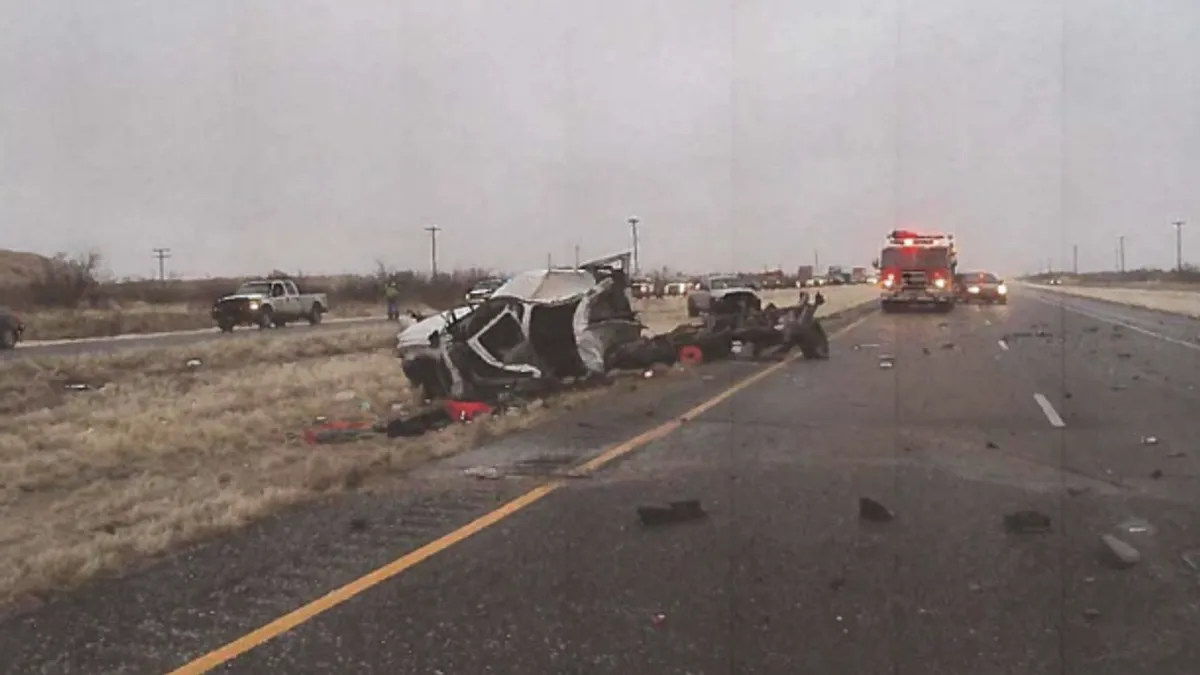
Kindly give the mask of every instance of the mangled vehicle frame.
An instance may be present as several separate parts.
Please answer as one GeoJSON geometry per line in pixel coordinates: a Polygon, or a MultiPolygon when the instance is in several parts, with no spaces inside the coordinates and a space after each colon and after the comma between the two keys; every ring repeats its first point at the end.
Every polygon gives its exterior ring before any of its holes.
{"type": "Polygon", "coordinates": [[[398,346],[407,377],[422,388],[427,398],[490,400],[506,392],[540,391],[569,378],[586,378],[605,374],[611,367],[609,356],[619,346],[638,341],[643,328],[632,307],[627,271],[631,255],[627,253],[583,264],[577,269],[549,269],[520,273],[496,290],[492,296],[471,309],[458,308],[426,320],[401,334],[398,346]]]}

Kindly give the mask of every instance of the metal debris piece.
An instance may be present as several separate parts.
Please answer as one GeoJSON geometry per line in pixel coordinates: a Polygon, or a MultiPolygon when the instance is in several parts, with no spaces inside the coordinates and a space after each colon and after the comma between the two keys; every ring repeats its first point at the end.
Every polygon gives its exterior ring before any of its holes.
{"type": "Polygon", "coordinates": [[[1200,547],[1186,550],[1180,552],[1180,559],[1190,568],[1193,573],[1200,573],[1200,547]]]}
{"type": "Polygon", "coordinates": [[[1143,535],[1152,535],[1156,533],[1156,530],[1150,522],[1144,519],[1134,517],[1121,522],[1117,527],[1123,533],[1143,535]]]}
{"type": "Polygon", "coordinates": [[[667,507],[657,506],[644,506],[638,507],[637,512],[641,523],[647,527],[682,523],[706,518],[707,514],[701,506],[699,500],[672,501],[667,507]]]}
{"type": "Polygon", "coordinates": [[[363,517],[358,517],[350,519],[349,527],[352,532],[364,532],[368,527],[368,520],[363,517]]]}
{"type": "Polygon", "coordinates": [[[1140,442],[1144,445],[1156,445],[1159,443],[1159,439],[1154,436],[1143,436],[1140,442]]]}
{"type": "Polygon", "coordinates": [[[1100,538],[1104,547],[1101,558],[1103,563],[1116,569],[1127,569],[1141,562],[1141,555],[1137,549],[1112,535],[1106,534],[1100,538]]]}
{"type": "Polygon", "coordinates": [[[869,498],[860,497],[859,502],[859,513],[860,519],[875,522],[888,522],[894,519],[894,513],[890,511],[887,507],[876,501],[869,498]]]}
{"type": "Polygon", "coordinates": [[[951,342],[946,342],[941,345],[941,348],[945,350],[954,349],[955,347],[955,343],[951,342]]]}
{"type": "Polygon", "coordinates": [[[93,389],[90,384],[79,382],[71,382],[63,385],[63,389],[70,391],[88,391],[93,389]]]}
{"type": "Polygon", "coordinates": [[[1157,480],[1162,478],[1164,474],[1160,469],[1155,469],[1151,474],[1152,478],[1157,480]]]}
{"type": "Polygon", "coordinates": [[[988,440],[985,446],[989,449],[999,449],[1000,446],[992,441],[988,440]]]}
{"type": "Polygon", "coordinates": [[[1048,532],[1051,527],[1051,520],[1049,516],[1040,512],[1032,510],[1027,510],[1007,514],[1004,518],[1004,525],[1009,532],[1020,534],[1038,534],[1048,532]]]}
{"type": "Polygon", "coordinates": [[[927,347],[923,347],[922,350],[923,354],[927,356],[932,354],[931,350],[927,347]]]}
{"type": "Polygon", "coordinates": [[[495,480],[501,478],[502,474],[496,467],[475,466],[464,470],[463,474],[470,477],[474,477],[480,479],[495,480]]]}
{"type": "Polygon", "coordinates": [[[186,361],[185,365],[188,369],[195,370],[201,367],[203,364],[202,360],[198,358],[191,358],[186,361]]]}
{"type": "Polygon", "coordinates": [[[1093,608],[1089,608],[1084,610],[1082,614],[1084,618],[1090,621],[1097,619],[1101,616],[1101,612],[1098,610],[1093,608]]]}
{"type": "Polygon", "coordinates": [[[1128,359],[1132,358],[1132,354],[1127,352],[1122,352],[1117,354],[1117,358],[1122,359],[1128,359]]]}
{"type": "Polygon", "coordinates": [[[882,369],[889,369],[894,367],[895,363],[895,356],[888,354],[881,354],[879,358],[879,367],[882,369]]]}
{"type": "Polygon", "coordinates": [[[1085,332],[1090,333],[1096,333],[1100,330],[1098,326],[1090,326],[1085,329],[1085,332]]]}
{"type": "Polygon", "coordinates": [[[1181,458],[1186,456],[1186,452],[1182,451],[1173,451],[1169,453],[1168,452],[1167,457],[1170,458],[1181,458]]]}
{"type": "Polygon", "coordinates": [[[1091,488],[1087,486],[1071,486],[1067,488],[1068,494],[1073,497],[1081,495],[1089,492],[1091,488]]]}

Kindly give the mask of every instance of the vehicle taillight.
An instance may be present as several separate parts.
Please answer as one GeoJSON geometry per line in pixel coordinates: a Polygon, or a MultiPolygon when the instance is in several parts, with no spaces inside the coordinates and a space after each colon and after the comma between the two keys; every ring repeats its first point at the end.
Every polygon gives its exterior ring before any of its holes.
{"type": "Polygon", "coordinates": [[[885,288],[890,288],[895,285],[898,275],[895,270],[884,270],[881,275],[881,282],[885,288]]]}
{"type": "Polygon", "coordinates": [[[934,270],[931,275],[933,279],[934,286],[937,288],[942,289],[946,288],[948,284],[948,273],[944,270],[934,270]]]}

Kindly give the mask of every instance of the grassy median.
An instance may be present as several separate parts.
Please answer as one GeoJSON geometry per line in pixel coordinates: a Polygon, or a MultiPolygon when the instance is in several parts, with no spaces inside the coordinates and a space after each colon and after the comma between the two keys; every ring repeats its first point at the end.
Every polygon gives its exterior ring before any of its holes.
{"type": "MultiPolygon", "coordinates": [[[[392,409],[416,404],[393,353],[395,325],[353,325],[331,331],[235,335],[196,346],[123,350],[100,356],[0,360],[0,506],[7,516],[0,520],[0,605],[20,595],[70,588],[100,573],[115,571],[181,544],[238,527],[282,506],[397,476],[430,459],[451,455],[507,432],[538,424],[555,410],[544,408],[516,416],[498,416],[473,425],[459,425],[415,439],[374,439],[334,446],[305,444],[301,436],[317,417],[390,416],[392,409]],[[354,391],[351,400],[338,400],[342,391],[354,391]]],[[[682,300],[642,302],[645,320],[657,331],[669,330],[685,318],[682,300]]],[[[824,315],[863,301],[863,291],[831,294],[824,315]]],[[[602,391],[571,393],[571,402],[580,402],[602,391]]]]}

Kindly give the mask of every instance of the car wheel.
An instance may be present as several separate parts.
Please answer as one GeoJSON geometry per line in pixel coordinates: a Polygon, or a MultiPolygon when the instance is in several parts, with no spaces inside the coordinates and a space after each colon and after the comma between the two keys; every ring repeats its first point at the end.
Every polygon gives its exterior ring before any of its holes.
{"type": "MultiPolygon", "coordinates": [[[[322,306],[318,304],[315,304],[312,309],[308,321],[310,325],[317,325],[321,323],[324,311],[322,306]]],[[[396,320],[398,320],[398,314],[397,312],[396,320]]]]}
{"type": "Polygon", "coordinates": [[[259,329],[263,330],[271,328],[275,325],[273,320],[272,311],[268,308],[263,308],[260,312],[257,324],[259,329]]]}
{"type": "Polygon", "coordinates": [[[6,329],[1,331],[0,332],[0,350],[6,350],[15,349],[17,342],[17,334],[15,330],[11,329],[6,329]]]}
{"type": "Polygon", "coordinates": [[[234,328],[233,322],[227,321],[218,321],[218,327],[222,333],[229,333],[233,332],[234,328]]]}
{"type": "Polygon", "coordinates": [[[687,314],[689,318],[694,318],[699,316],[699,311],[697,307],[693,303],[689,302],[687,306],[687,314]]]}

